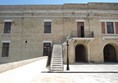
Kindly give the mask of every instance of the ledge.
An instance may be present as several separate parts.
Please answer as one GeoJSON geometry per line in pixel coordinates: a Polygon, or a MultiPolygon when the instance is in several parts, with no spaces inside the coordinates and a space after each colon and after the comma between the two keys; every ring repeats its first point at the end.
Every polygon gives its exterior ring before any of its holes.
{"type": "Polygon", "coordinates": [[[103,40],[108,39],[118,39],[118,34],[102,34],[103,38],[103,40]]]}
{"type": "Polygon", "coordinates": [[[93,40],[95,38],[81,38],[77,37],[79,38],[73,38],[71,39],[78,40],[93,40]]]}

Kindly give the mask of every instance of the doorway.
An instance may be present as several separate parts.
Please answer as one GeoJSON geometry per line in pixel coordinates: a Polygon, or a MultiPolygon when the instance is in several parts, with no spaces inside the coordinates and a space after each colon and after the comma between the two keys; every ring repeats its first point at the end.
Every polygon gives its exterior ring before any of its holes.
{"type": "Polygon", "coordinates": [[[77,22],[77,36],[80,37],[84,37],[84,22],[77,22]]]}
{"type": "Polygon", "coordinates": [[[75,61],[78,62],[86,62],[86,53],[85,48],[82,44],[78,44],[75,48],[75,61]]]}
{"type": "Polygon", "coordinates": [[[84,37],[84,26],[81,26],[81,37],[84,37]]]}
{"type": "Polygon", "coordinates": [[[43,43],[43,56],[48,56],[48,60],[47,65],[50,65],[51,58],[51,54],[52,50],[51,43],[43,43]]]}
{"type": "Polygon", "coordinates": [[[107,44],[104,48],[104,52],[103,50],[104,54],[104,62],[116,62],[117,61],[116,58],[116,51],[114,47],[110,44],[107,44]]]}

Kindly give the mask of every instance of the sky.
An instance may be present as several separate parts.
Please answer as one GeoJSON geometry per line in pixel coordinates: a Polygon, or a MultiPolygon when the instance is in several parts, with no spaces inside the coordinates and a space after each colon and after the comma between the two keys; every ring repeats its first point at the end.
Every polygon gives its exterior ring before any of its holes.
{"type": "Polygon", "coordinates": [[[118,0],[0,0],[0,5],[29,5],[27,4],[32,5],[33,4],[37,5],[40,4],[38,5],[43,4],[58,4],[71,3],[82,3],[95,2],[108,2],[112,3],[110,2],[117,3],[118,3],[118,0]]]}

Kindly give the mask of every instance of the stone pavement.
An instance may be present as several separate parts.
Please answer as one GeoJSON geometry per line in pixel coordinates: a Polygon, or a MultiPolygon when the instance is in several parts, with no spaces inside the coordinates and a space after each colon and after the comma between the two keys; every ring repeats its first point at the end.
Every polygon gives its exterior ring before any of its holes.
{"type": "Polygon", "coordinates": [[[118,83],[118,63],[116,64],[76,64],[70,65],[70,69],[68,72],[66,69],[66,65],[64,65],[64,72],[56,73],[40,73],[43,71],[49,71],[45,69],[47,68],[43,68],[42,64],[46,64],[46,59],[43,59],[43,61],[37,61],[33,63],[29,64],[25,66],[20,67],[6,72],[0,73],[0,83],[118,83]]]}
{"type": "Polygon", "coordinates": [[[77,64],[73,64],[68,67],[70,67],[70,71],[67,71],[66,69],[66,65],[64,65],[64,71],[67,72],[118,72],[118,63],[113,63],[99,64],[95,64],[81,63],[75,63],[77,64]]]}
{"type": "Polygon", "coordinates": [[[33,79],[30,83],[118,83],[118,73],[43,73],[33,79]]]}
{"type": "Polygon", "coordinates": [[[33,79],[30,83],[118,83],[118,64],[73,64],[75,65],[70,65],[70,71],[66,71],[66,65],[64,65],[64,69],[65,73],[42,73],[33,79]]]}

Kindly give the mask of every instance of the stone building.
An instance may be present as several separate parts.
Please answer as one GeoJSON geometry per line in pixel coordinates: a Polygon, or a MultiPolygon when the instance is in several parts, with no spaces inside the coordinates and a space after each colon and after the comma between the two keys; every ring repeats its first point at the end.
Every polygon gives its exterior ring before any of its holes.
{"type": "Polygon", "coordinates": [[[64,63],[66,63],[67,51],[67,42],[66,38],[69,37],[68,41],[69,45],[68,47],[69,61],[70,63],[83,62],[94,62],[98,63],[111,62],[117,62],[118,60],[118,3],[88,3],[86,4],[75,4],[53,5],[1,5],[0,8],[0,63],[12,62],[26,59],[44,56],[51,56],[54,43],[55,44],[59,44],[63,46],[63,57],[64,63]]]}

